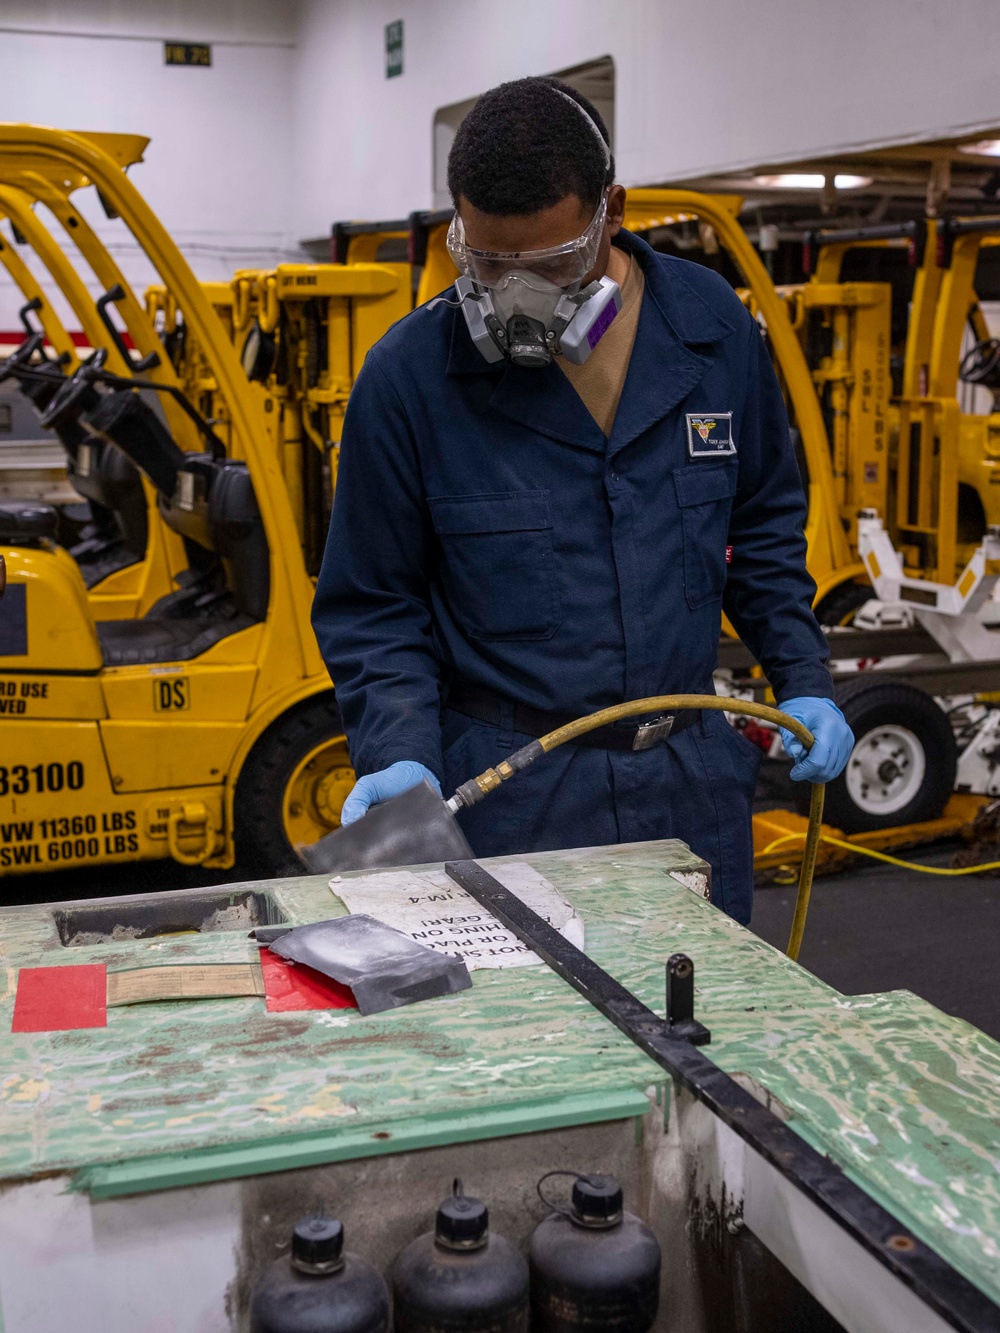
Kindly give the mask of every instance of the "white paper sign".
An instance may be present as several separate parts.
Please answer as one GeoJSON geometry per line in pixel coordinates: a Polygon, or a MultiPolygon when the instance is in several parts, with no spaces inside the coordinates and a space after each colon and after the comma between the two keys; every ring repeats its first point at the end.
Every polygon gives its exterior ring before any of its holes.
{"type": "MultiPolygon", "coordinates": [[[[386,871],[330,882],[331,889],[352,913],[366,913],[406,934],[419,943],[439,951],[463,956],[469,970],[541,964],[541,959],[441,870],[424,872],[386,871]]],[[[495,878],[580,949],[584,946],[584,925],[569,903],[550,882],[525,863],[511,863],[490,869],[495,878]]]]}

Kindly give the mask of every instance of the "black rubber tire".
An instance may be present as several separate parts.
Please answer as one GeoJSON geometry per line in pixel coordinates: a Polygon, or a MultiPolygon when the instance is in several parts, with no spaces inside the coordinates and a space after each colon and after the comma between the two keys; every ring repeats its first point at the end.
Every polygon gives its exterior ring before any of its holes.
{"type": "Polygon", "coordinates": [[[853,622],[854,614],[869,600],[876,594],[869,583],[846,582],[837,586],[824,596],[815,608],[815,615],[821,626],[826,627],[848,626],[853,622]]]}
{"type": "Polygon", "coordinates": [[[234,831],[237,865],[246,878],[265,878],[306,873],[305,866],[287,838],[283,824],[282,808],[284,793],[295,769],[307,752],[323,740],[343,735],[344,727],[334,696],[330,693],[307,700],[284,714],[269,727],[256,742],[238,777],[234,801],[234,831]]]}
{"type": "MultiPolygon", "coordinates": [[[[858,806],[848,791],[845,773],[827,785],[824,822],[850,834],[922,822],[939,817],[954,789],[957,760],[957,747],[948,717],[928,693],[912,685],[862,673],[837,688],[836,701],[854,732],[857,743],[877,727],[893,724],[908,729],[923,747],[926,764],[924,779],[916,793],[904,807],[888,815],[879,815],[858,806]]],[[[796,783],[796,804],[803,813],[808,810],[809,792],[807,783],[796,783]]]]}

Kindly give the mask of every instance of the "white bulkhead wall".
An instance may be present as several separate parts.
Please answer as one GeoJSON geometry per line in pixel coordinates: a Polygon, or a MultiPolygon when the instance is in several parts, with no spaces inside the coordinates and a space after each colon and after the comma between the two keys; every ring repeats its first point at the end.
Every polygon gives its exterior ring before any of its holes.
{"type": "MultiPolygon", "coordinates": [[[[288,0],[36,0],[7,0],[0,10],[0,120],[37,123],[61,128],[139,133],[152,138],[145,163],[132,168],[131,177],[186,254],[199,278],[228,281],[235,268],[274,264],[296,252],[288,234],[292,172],[290,153],[296,7],[288,0]],[[208,69],[165,66],[163,41],[211,42],[213,63],[208,69]]],[[[79,196],[79,207],[105,240],[131,283],[141,292],[155,277],[120,223],[107,220],[90,190],[79,196]]],[[[0,272],[0,331],[13,330],[20,300],[4,270],[0,272]]],[[[80,324],[53,295],[71,330],[80,324]]],[[[29,251],[18,251],[41,277],[29,251]]],[[[55,293],[47,279],[42,288],[55,293]]]]}
{"type": "Polygon", "coordinates": [[[954,128],[1000,123],[996,0],[825,0],[618,0],[303,0],[297,44],[294,227],[300,237],[321,234],[333,217],[394,217],[431,204],[432,130],[435,109],[470,98],[503,80],[568,68],[611,55],[616,65],[616,148],[619,176],[627,184],[651,184],[740,165],[789,160],[853,145],[932,137],[954,128]],[[404,19],[404,74],[390,80],[384,76],[384,25],[404,19]]]}

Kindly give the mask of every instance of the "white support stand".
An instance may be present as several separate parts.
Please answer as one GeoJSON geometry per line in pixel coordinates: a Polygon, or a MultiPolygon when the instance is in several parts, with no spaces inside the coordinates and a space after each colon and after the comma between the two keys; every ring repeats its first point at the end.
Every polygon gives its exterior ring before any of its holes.
{"type": "Polygon", "coordinates": [[[996,569],[1000,571],[1000,529],[990,527],[954,586],[906,576],[902,561],[875,510],[862,510],[858,522],[859,553],[877,595],[877,602],[867,604],[855,621],[870,627],[906,624],[911,617],[927,631],[953,663],[1000,661],[1000,588],[996,569]]]}

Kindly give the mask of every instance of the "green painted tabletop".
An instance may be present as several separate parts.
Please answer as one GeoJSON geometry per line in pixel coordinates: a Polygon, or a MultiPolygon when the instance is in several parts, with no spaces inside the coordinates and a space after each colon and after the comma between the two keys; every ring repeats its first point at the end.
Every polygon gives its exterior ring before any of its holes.
{"type": "MultiPolygon", "coordinates": [[[[244,930],[67,948],[60,944],[49,905],[0,908],[0,1182],[63,1171],[98,1196],[641,1113],[648,1088],[664,1088],[664,1074],[547,967],[474,972],[472,990],[369,1018],[338,1010],[268,1015],[261,998],[155,1003],[109,1010],[107,1029],[11,1035],[10,1026],[18,967],[103,961],[111,968],[197,960],[244,961],[256,953],[244,930]]],[[[712,1029],[710,1056],[728,1072],[748,1074],[786,1108],[792,1126],[991,1297],[1000,1299],[1000,1044],[906,992],[844,997],[705,903],[670,874],[696,864],[681,844],[669,842],[555,852],[497,859],[527,862],[559,888],[585,921],[587,953],[649,1004],[662,1012],[665,958],[681,949],[696,962],[698,1016],[712,1029]]],[[[269,882],[266,886],[291,922],[317,921],[344,911],[322,875],[269,882]]]]}

